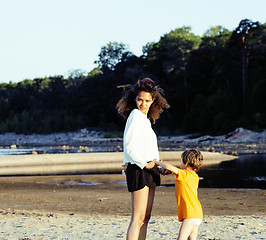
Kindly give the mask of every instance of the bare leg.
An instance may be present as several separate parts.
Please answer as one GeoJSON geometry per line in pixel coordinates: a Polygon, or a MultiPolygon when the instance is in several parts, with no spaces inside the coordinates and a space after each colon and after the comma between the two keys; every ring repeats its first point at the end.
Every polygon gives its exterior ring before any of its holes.
{"type": "Polygon", "coordinates": [[[149,191],[148,200],[146,212],[144,222],[140,230],[139,239],[140,240],[145,240],[146,238],[147,229],[148,223],[150,219],[153,205],[154,198],[155,192],[155,188],[149,188],[149,191]]]}
{"type": "Polygon", "coordinates": [[[179,235],[177,239],[178,240],[196,240],[197,237],[198,227],[194,220],[192,219],[184,219],[180,228],[179,235]]]}
{"type": "Polygon", "coordinates": [[[188,239],[191,240],[196,240],[197,238],[198,230],[198,226],[196,225],[192,230],[192,231],[188,239]]]}
{"type": "Polygon", "coordinates": [[[139,239],[140,231],[141,228],[144,224],[148,202],[149,202],[149,187],[145,186],[145,187],[137,191],[131,193],[132,211],[131,221],[128,229],[127,236],[127,240],[137,240],[139,239]]]}

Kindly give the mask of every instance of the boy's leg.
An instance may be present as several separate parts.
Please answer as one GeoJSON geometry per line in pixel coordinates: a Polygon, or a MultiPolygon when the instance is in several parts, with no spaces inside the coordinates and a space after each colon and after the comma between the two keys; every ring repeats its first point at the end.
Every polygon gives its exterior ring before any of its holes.
{"type": "Polygon", "coordinates": [[[188,240],[186,239],[192,240],[196,240],[197,237],[198,227],[196,223],[193,219],[184,219],[180,228],[179,234],[177,240],[188,240]]]}
{"type": "Polygon", "coordinates": [[[192,230],[192,231],[188,239],[189,240],[196,240],[197,238],[198,230],[198,226],[196,225],[192,230]]]}

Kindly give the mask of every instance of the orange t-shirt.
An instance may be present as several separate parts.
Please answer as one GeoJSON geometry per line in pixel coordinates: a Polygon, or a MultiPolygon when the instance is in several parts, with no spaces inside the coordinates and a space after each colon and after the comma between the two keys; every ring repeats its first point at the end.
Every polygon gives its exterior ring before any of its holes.
{"type": "Polygon", "coordinates": [[[203,218],[203,214],[201,205],[198,199],[198,195],[197,191],[199,182],[199,178],[197,174],[193,171],[178,169],[178,174],[175,174],[176,178],[175,189],[175,193],[177,202],[178,210],[178,217],[179,221],[183,221],[184,218],[198,218],[202,219],[203,218]]]}

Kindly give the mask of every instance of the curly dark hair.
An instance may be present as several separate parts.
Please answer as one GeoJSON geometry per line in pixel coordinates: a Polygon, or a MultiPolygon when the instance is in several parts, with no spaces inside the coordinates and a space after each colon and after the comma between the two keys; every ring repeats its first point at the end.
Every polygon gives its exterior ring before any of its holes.
{"type": "Polygon", "coordinates": [[[155,84],[153,80],[149,78],[145,78],[141,80],[138,80],[136,84],[132,85],[122,86],[123,87],[125,91],[124,95],[118,102],[116,106],[116,108],[119,114],[125,119],[127,119],[131,111],[137,107],[135,100],[140,91],[143,91],[148,92],[151,94],[153,101],[152,105],[151,105],[147,115],[148,119],[152,119],[154,124],[157,119],[158,119],[160,115],[164,110],[165,109],[169,108],[170,106],[167,102],[167,101],[163,96],[163,89],[156,85],[155,84]]]}
{"type": "Polygon", "coordinates": [[[194,171],[198,171],[202,165],[203,163],[203,157],[200,151],[199,151],[195,149],[190,149],[192,150],[187,150],[182,153],[181,158],[184,164],[187,164],[188,162],[188,166],[190,166],[194,171]]]}

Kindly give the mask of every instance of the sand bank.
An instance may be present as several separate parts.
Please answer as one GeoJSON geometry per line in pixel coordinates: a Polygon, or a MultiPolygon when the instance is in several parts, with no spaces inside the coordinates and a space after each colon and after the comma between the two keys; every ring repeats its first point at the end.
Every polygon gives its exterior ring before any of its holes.
{"type": "MultiPolygon", "coordinates": [[[[10,155],[0,156],[0,175],[5,175],[50,174],[82,172],[90,173],[101,172],[121,172],[122,168],[123,156],[123,152],[102,152],[98,153],[81,153],[59,154],[19,155],[10,155]]],[[[208,166],[237,158],[236,156],[212,152],[202,151],[204,158],[204,166],[208,166]]],[[[175,165],[177,164],[180,158],[182,151],[160,151],[160,157],[164,160],[175,165]]]]}
{"type": "MultiPolygon", "coordinates": [[[[0,177],[0,201],[2,210],[8,210],[31,211],[75,214],[100,215],[98,214],[113,215],[130,216],[131,212],[131,200],[130,193],[128,193],[125,181],[125,176],[121,174],[107,174],[105,175],[75,175],[53,176],[4,177],[0,177]]],[[[199,197],[206,215],[265,215],[266,190],[207,188],[199,188],[199,197]]],[[[176,201],[174,191],[174,187],[164,187],[171,186],[175,181],[173,176],[166,176],[161,178],[164,186],[156,188],[156,193],[153,212],[153,216],[176,216],[177,212],[176,201]]]]}

